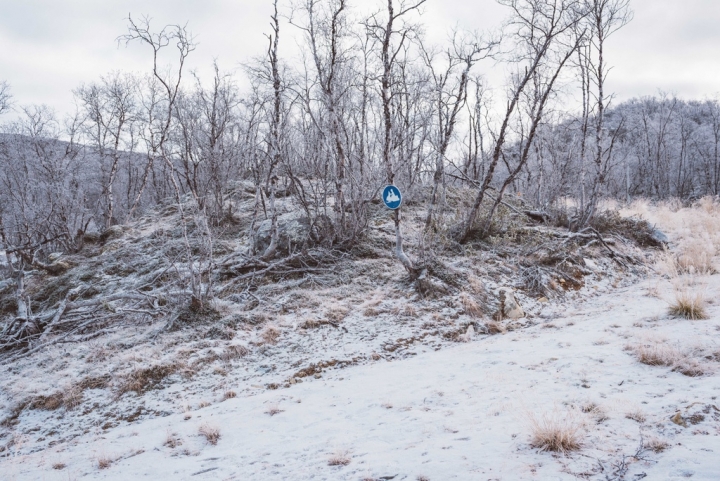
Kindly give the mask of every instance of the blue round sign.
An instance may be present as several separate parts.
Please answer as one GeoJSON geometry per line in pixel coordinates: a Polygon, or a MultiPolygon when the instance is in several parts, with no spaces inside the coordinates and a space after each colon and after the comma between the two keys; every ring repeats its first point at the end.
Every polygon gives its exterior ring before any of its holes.
{"type": "Polygon", "coordinates": [[[402,195],[400,191],[396,186],[392,185],[388,185],[383,189],[382,198],[385,205],[390,209],[394,210],[399,208],[402,202],[402,195]]]}

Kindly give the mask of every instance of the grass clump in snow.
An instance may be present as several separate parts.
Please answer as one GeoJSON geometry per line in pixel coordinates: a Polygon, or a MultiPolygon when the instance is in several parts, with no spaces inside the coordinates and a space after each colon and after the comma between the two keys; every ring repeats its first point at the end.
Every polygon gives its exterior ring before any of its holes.
{"type": "Polygon", "coordinates": [[[328,460],[328,466],[345,466],[349,464],[351,460],[347,452],[339,451],[330,456],[328,460]]]}
{"type": "Polygon", "coordinates": [[[463,291],[460,295],[459,299],[465,313],[470,317],[479,318],[483,316],[484,310],[478,302],[469,294],[463,291]]]}
{"type": "Polygon", "coordinates": [[[114,460],[108,456],[104,455],[102,455],[97,458],[97,465],[100,470],[109,468],[114,460]]]}
{"type": "Polygon", "coordinates": [[[654,437],[651,437],[644,441],[643,446],[644,448],[649,449],[656,453],[660,453],[669,448],[670,444],[666,441],[662,439],[654,437]]]}
{"type": "Polygon", "coordinates": [[[706,310],[706,300],[703,292],[699,291],[693,292],[687,287],[681,289],[677,289],[675,293],[675,300],[670,306],[669,311],[671,315],[692,320],[699,320],[708,318],[706,310]]]}
{"type": "Polygon", "coordinates": [[[579,450],[582,445],[581,441],[585,430],[585,424],[572,412],[560,412],[556,410],[550,413],[546,413],[539,417],[530,416],[531,441],[532,446],[543,451],[549,451],[563,453],[579,450]]]}
{"type": "Polygon", "coordinates": [[[266,344],[270,344],[272,345],[276,344],[281,334],[281,329],[273,325],[269,325],[261,332],[260,336],[262,343],[266,344]]]}
{"type": "Polygon", "coordinates": [[[205,438],[209,444],[216,446],[221,436],[219,428],[204,422],[199,429],[199,434],[205,438]]]}
{"type": "Polygon", "coordinates": [[[146,367],[140,367],[128,373],[119,380],[117,387],[116,396],[119,397],[128,392],[132,391],[139,394],[160,384],[164,379],[185,367],[182,363],[176,362],[169,362],[171,363],[158,364],[146,367]]]}
{"type": "Polygon", "coordinates": [[[627,346],[627,350],[631,351],[641,363],[652,366],[664,366],[671,367],[673,371],[677,372],[690,377],[698,377],[708,373],[708,367],[704,364],[693,358],[691,355],[665,343],[660,341],[632,346],[627,346]]]}

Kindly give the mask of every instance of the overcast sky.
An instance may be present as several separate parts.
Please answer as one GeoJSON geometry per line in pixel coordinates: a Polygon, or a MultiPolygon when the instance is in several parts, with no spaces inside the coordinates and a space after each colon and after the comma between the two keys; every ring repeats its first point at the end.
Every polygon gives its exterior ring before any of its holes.
{"type": "MultiPolygon", "coordinates": [[[[141,44],[118,47],[116,38],[126,31],[127,15],[150,15],[156,27],[171,23],[186,23],[200,44],[188,63],[204,77],[215,57],[224,70],[238,69],[248,58],[262,54],[266,48],[265,32],[269,31],[270,0],[0,0],[0,79],[10,82],[16,104],[45,103],[61,114],[73,110],[72,90],[85,82],[90,82],[112,70],[147,72],[151,58],[141,44]]],[[[704,98],[719,95],[720,88],[720,0],[630,0],[635,14],[633,21],[612,37],[606,58],[613,67],[609,82],[610,89],[621,100],[637,96],[654,94],[661,90],[677,94],[684,98],[704,98]]],[[[492,0],[429,0],[422,18],[431,40],[442,41],[454,24],[466,29],[481,30],[495,28],[502,23],[506,11],[492,0]]],[[[381,0],[355,0],[354,4],[367,8],[373,4],[381,6],[381,0]]],[[[292,27],[284,25],[285,41],[290,36],[292,27]]]]}

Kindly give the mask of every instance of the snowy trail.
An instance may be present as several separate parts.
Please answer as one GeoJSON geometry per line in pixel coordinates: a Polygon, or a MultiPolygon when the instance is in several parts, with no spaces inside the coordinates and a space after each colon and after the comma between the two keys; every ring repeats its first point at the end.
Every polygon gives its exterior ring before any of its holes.
{"type": "MultiPolygon", "coordinates": [[[[576,310],[527,329],[485,338],[403,360],[351,367],[283,389],[242,398],[236,398],[186,414],[181,413],[119,427],[99,435],[89,433],[62,447],[1,461],[2,479],[139,479],[336,480],[391,479],[468,480],[675,479],[720,480],[720,414],[712,406],[720,407],[720,379],[716,373],[692,379],[666,367],[641,365],[624,347],[643,338],[663,336],[682,347],[718,346],[720,309],[712,305],[709,320],[695,321],[667,318],[667,301],[645,295],[659,281],[651,280],[585,300],[576,310]],[[608,418],[597,423],[590,414],[572,411],[586,426],[582,450],[565,456],[542,452],[530,446],[530,417],[553,412],[563,417],[570,407],[594,402],[608,418]],[[657,436],[667,440],[669,447],[661,453],[644,451],[637,460],[630,457],[639,449],[642,438],[657,436]],[[702,421],[682,427],[670,421],[677,410],[686,416],[705,409],[702,421]],[[215,447],[197,433],[204,422],[220,429],[221,438],[215,447]],[[97,469],[100,456],[115,460],[108,469],[97,469]],[[183,444],[172,448],[164,444],[170,434],[183,444]],[[332,457],[349,460],[347,465],[329,466],[332,457]],[[643,414],[643,423],[626,417],[630,412],[643,414]],[[66,464],[64,470],[52,470],[54,463],[66,464]]],[[[719,298],[720,283],[716,276],[707,278],[708,298],[719,298]]]]}

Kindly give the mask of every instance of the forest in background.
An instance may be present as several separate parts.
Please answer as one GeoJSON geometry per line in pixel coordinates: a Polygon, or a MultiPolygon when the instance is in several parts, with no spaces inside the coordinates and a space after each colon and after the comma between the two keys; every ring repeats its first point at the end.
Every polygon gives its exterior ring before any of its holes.
{"type": "MultiPolygon", "coordinates": [[[[250,89],[240,90],[237,79],[214,64],[215,79],[208,86],[185,67],[196,45],[186,26],[152,27],[148,18],[128,17],[128,31],[118,42],[143,45],[153,58],[153,69],[145,75],[114,71],[74,90],[77,112],[61,118],[44,106],[13,106],[10,85],[0,84],[0,112],[19,111],[19,120],[3,123],[0,138],[0,246],[5,252],[7,277],[17,279],[18,299],[23,299],[22,275],[26,269],[48,269],[53,252],[77,253],[87,240],[170,202],[178,207],[186,246],[182,261],[188,265],[189,292],[194,300],[211,297],[213,237],[238,216],[232,192],[251,191],[256,198],[247,234],[253,239],[247,257],[261,263],[292,254],[280,249],[277,200],[282,198],[308,226],[308,245],[347,250],[365,235],[368,225],[368,208],[385,184],[396,184],[405,194],[405,203],[423,203],[426,244],[445,238],[461,244],[486,237],[500,205],[509,197],[524,204],[528,211],[580,233],[591,225],[602,199],[694,199],[720,193],[720,105],[717,100],[687,101],[665,93],[614,104],[605,84],[612,65],[604,50],[608,38],[632,19],[629,0],[498,0],[507,10],[507,22],[494,33],[454,32],[447,46],[427,45],[423,37],[422,8],[425,1],[389,0],[369,16],[356,19],[347,0],[304,0],[287,7],[275,1],[264,55],[245,64],[250,89]],[[302,61],[279,58],[278,47],[289,29],[300,29],[304,39],[302,61]],[[447,190],[456,186],[469,190],[472,201],[460,211],[447,209],[447,190]],[[501,66],[509,72],[505,85],[487,85],[482,72],[501,66]],[[258,231],[262,222],[270,221],[270,242],[260,241],[258,231]],[[163,63],[167,55],[175,57],[169,66],[163,63]]],[[[422,275],[423,265],[403,252],[402,209],[394,212],[395,255],[412,277],[422,275]]],[[[18,319],[31,318],[19,301],[18,319]]]]}

